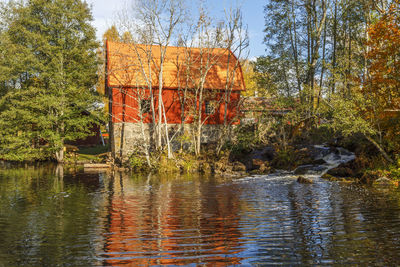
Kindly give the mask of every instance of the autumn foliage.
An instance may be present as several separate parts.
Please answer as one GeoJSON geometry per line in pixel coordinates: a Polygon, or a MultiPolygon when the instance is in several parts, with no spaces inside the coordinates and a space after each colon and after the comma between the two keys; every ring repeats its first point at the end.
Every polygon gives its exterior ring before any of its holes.
{"type": "Polygon", "coordinates": [[[373,94],[375,98],[381,107],[386,110],[395,110],[400,108],[400,13],[399,2],[393,3],[386,14],[385,14],[374,24],[369,29],[369,33],[370,39],[368,43],[369,51],[367,54],[367,58],[370,62],[369,69],[369,75],[366,87],[370,94],[373,94]]]}
{"type": "Polygon", "coordinates": [[[368,118],[382,131],[381,138],[385,139],[387,150],[395,154],[400,151],[400,128],[399,124],[400,116],[400,5],[398,0],[391,4],[386,13],[382,14],[376,22],[368,29],[369,39],[367,43],[368,52],[365,54],[368,61],[368,75],[366,83],[363,87],[364,98],[368,100],[368,118]]]}

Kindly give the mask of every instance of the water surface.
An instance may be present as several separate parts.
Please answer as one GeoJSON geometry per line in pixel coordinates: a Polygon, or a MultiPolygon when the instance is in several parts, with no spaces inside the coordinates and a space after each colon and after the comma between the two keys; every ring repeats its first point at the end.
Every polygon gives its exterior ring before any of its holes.
{"type": "Polygon", "coordinates": [[[298,184],[292,174],[280,174],[232,179],[192,175],[180,176],[169,175],[157,176],[142,176],[119,173],[87,173],[56,169],[52,166],[39,167],[11,168],[0,169],[0,266],[70,266],[149,265],[204,264],[213,265],[299,264],[306,265],[311,264],[328,265],[333,264],[400,265],[400,192],[396,189],[376,189],[354,185],[325,181],[314,175],[315,184],[298,184]]]}

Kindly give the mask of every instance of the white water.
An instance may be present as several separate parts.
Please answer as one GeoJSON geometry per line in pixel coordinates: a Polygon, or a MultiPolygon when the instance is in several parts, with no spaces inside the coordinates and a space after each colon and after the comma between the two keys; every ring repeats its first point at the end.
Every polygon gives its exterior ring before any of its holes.
{"type": "MultiPolygon", "coordinates": [[[[337,153],[333,152],[330,148],[324,145],[315,145],[314,147],[320,150],[320,154],[314,160],[322,159],[327,163],[319,165],[312,165],[308,171],[303,176],[304,176],[315,181],[321,178],[322,174],[323,175],[331,169],[338,167],[340,164],[348,162],[355,159],[355,154],[343,148],[337,148],[337,153]]],[[[242,178],[237,180],[237,182],[247,182],[251,181],[255,179],[272,180],[284,180],[288,183],[290,183],[300,175],[294,174],[294,171],[287,171],[279,170],[274,173],[266,175],[255,175],[248,177],[242,178]]]]}
{"type": "Polygon", "coordinates": [[[327,172],[327,171],[340,165],[340,164],[348,162],[355,159],[355,154],[343,148],[338,147],[339,154],[331,153],[322,158],[328,163],[325,164],[323,164],[329,168],[324,172],[320,175],[322,175],[327,172]]]}

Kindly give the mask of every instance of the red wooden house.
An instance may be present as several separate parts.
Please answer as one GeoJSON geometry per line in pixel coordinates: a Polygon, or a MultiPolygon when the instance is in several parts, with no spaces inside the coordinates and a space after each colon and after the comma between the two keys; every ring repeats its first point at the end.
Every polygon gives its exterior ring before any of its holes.
{"type": "MultiPolygon", "coordinates": [[[[127,154],[133,151],[136,143],[140,144],[143,135],[140,127],[145,126],[148,133],[148,125],[161,120],[171,126],[184,124],[189,125],[193,122],[193,110],[199,107],[198,95],[202,77],[205,78],[202,92],[203,98],[201,110],[204,121],[204,135],[206,136],[210,129],[217,129],[222,123],[239,124],[238,107],[241,91],[245,90],[245,86],[242,71],[238,60],[230,50],[219,48],[202,48],[166,47],[164,61],[161,65],[161,50],[159,46],[106,42],[106,86],[109,97],[109,107],[111,118],[111,142],[114,153],[123,147],[127,154]],[[162,98],[165,114],[159,119],[158,106],[161,66],[162,64],[162,98]],[[150,104],[153,99],[154,105],[154,114],[150,104]]],[[[213,138],[204,138],[205,142],[211,142],[213,138]]]]}

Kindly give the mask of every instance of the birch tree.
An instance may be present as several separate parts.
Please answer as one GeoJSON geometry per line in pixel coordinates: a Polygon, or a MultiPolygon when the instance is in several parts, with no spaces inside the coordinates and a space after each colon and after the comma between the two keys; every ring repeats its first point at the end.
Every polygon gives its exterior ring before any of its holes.
{"type": "Polygon", "coordinates": [[[164,68],[167,48],[177,36],[178,25],[185,19],[186,15],[185,0],[136,0],[132,6],[132,9],[124,14],[120,24],[124,32],[130,32],[132,37],[132,43],[135,50],[135,54],[140,58],[142,72],[145,77],[151,98],[151,111],[153,120],[155,145],[156,149],[162,149],[163,145],[166,145],[169,159],[173,157],[169,133],[168,120],[166,116],[163,98],[164,68]],[[157,46],[159,50],[159,58],[155,61],[152,46],[157,46]],[[144,54],[137,50],[136,44],[144,44],[146,48],[144,54]],[[157,84],[153,84],[153,75],[157,75],[157,84]],[[155,107],[155,94],[157,94],[157,107],[155,107]]]}
{"type": "Polygon", "coordinates": [[[247,49],[249,45],[249,39],[247,27],[243,21],[242,13],[240,8],[231,8],[225,11],[225,23],[223,31],[223,44],[228,52],[227,62],[223,62],[226,66],[226,74],[225,87],[222,96],[224,108],[223,117],[224,115],[223,126],[219,133],[217,149],[217,154],[219,154],[223,146],[231,137],[231,128],[232,124],[238,121],[239,113],[241,102],[233,103],[231,98],[235,83],[240,82],[238,81],[237,72],[241,71],[240,60],[243,61],[247,59],[249,52],[247,49]],[[228,107],[230,106],[237,111],[236,118],[230,119],[228,117],[228,107]],[[236,63],[231,67],[231,61],[236,63]]]}

